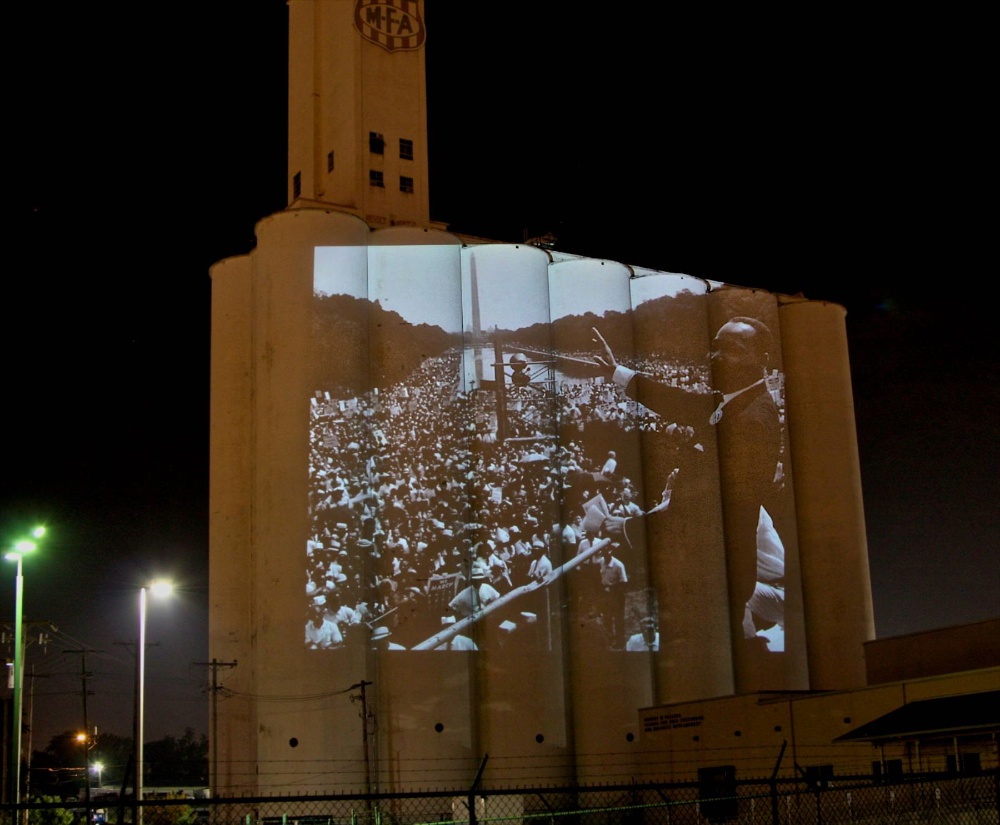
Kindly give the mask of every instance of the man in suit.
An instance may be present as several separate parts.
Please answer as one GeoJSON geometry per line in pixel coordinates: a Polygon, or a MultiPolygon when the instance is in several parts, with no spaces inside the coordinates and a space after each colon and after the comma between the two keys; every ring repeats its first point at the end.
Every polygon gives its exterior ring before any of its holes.
{"type": "MultiPolygon", "coordinates": [[[[762,511],[773,513],[776,494],[780,491],[782,452],[782,426],[777,406],[766,384],[773,339],[769,328],[758,319],[736,315],[721,326],[713,339],[710,357],[714,391],[710,393],[667,384],[620,365],[606,341],[595,327],[595,341],[604,350],[596,359],[606,378],[625,390],[626,394],[670,421],[716,428],[721,459],[732,470],[722,479],[727,532],[735,546],[746,546],[747,552],[729,553],[734,622],[734,629],[749,635],[749,625],[743,625],[743,606],[754,596],[757,580],[757,537],[762,511]]],[[[612,534],[619,532],[631,541],[630,520],[609,518],[603,529],[612,534]]]]}

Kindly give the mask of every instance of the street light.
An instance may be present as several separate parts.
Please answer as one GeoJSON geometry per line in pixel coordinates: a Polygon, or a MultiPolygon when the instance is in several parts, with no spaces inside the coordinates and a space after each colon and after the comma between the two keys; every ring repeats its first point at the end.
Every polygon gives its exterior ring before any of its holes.
{"type": "Polygon", "coordinates": [[[102,762],[96,762],[91,765],[91,771],[96,773],[98,778],[97,786],[99,792],[103,786],[102,781],[102,772],[104,767],[102,762]]]}
{"type": "MultiPolygon", "coordinates": [[[[22,564],[23,556],[36,549],[37,542],[30,539],[24,539],[16,542],[13,549],[4,555],[7,560],[16,561],[17,567],[15,586],[14,670],[13,705],[12,722],[13,732],[11,754],[12,799],[15,805],[20,803],[20,787],[22,732],[23,660],[24,656],[23,623],[23,571],[22,564]]],[[[41,539],[45,533],[45,527],[36,527],[32,532],[33,539],[41,539]]]]}
{"type": "Polygon", "coordinates": [[[141,825],[142,816],[143,782],[144,692],[145,673],[146,617],[147,591],[151,591],[155,597],[163,597],[172,592],[172,584],[165,581],[154,581],[150,585],[140,588],[139,599],[139,634],[137,656],[137,665],[135,725],[135,750],[134,761],[136,772],[134,783],[135,795],[137,806],[136,816],[134,822],[141,825]]]}

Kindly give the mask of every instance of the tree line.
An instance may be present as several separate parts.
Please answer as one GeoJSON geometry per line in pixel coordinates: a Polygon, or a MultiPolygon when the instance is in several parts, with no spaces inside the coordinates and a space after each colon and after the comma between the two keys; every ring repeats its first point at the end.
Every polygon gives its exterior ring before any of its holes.
{"type": "MultiPolygon", "coordinates": [[[[76,732],[66,731],[53,737],[44,750],[34,750],[31,758],[29,795],[33,797],[81,798],[87,778],[87,767],[90,766],[90,785],[92,793],[96,787],[113,788],[120,793],[132,794],[133,754],[133,739],[109,733],[96,735],[90,743],[89,751],[79,742],[76,732]]],[[[166,736],[162,739],[143,743],[143,787],[209,787],[208,737],[187,727],[181,737],[166,736]]]]}

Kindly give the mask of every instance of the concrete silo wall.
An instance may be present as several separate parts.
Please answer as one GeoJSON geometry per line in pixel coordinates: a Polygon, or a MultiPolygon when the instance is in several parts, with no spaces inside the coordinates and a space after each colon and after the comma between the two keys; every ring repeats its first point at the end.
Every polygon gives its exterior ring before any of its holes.
{"type": "MultiPolygon", "coordinates": [[[[763,690],[806,689],[836,672],[837,653],[806,656],[806,645],[827,645],[834,636],[823,581],[836,573],[854,584],[838,596],[858,606],[858,635],[871,611],[862,546],[847,557],[827,553],[827,481],[815,469],[833,466],[852,486],[857,459],[830,462],[829,450],[856,450],[848,437],[832,448],[829,435],[849,412],[849,379],[840,373],[832,405],[811,375],[837,341],[837,318],[820,312],[824,333],[813,339],[810,304],[779,306],[777,296],[518,245],[465,243],[446,233],[399,226],[374,232],[350,215],[322,209],[294,209],[261,221],[255,252],[213,268],[212,581],[212,656],[233,666],[218,717],[219,791],[263,793],[409,789],[469,784],[489,754],[483,782],[561,783],[621,780],[639,770],[637,714],[639,707],[763,690]],[[745,324],[720,332],[735,317],[766,323],[770,345],[749,386],[740,386],[747,367],[727,347],[763,340],[745,324]],[[750,398],[761,407],[776,454],[738,426],[750,398]]],[[[858,520],[857,498],[847,491],[836,517],[858,520]]]]}

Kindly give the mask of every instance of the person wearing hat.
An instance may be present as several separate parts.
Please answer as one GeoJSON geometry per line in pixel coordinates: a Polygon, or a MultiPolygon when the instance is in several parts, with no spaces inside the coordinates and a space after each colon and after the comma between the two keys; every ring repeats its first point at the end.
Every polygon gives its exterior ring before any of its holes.
{"type": "Polygon", "coordinates": [[[509,591],[513,586],[507,562],[504,558],[502,549],[491,543],[489,556],[486,561],[490,576],[490,583],[503,592],[509,591]]]}
{"type": "Polygon", "coordinates": [[[601,549],[600,576],[604,597],[602,614],[605,628],[610,635],[612,649],[621,649],[624,627],[625,591],[628,579],[624,564],[613,553],[621,547],[617,541],[611,541],[601,549]]]}
{"type": "Polygon", "coordinates": [[[305,643],[309,649],[329,649],[341,646],[343,642],[343,637],[337,624],[325,616],[325,597],[318,596],[311,607],[309,617],[305,627],[305,643]],[[323,599],[322,603],[316,600],[319,599],[323,599]]]}
{"type": "Polygon", "coordinates": [[[655,618],[648,616],[640,619],[640,632],[631,636],[626,644],[626,651],[633,652],[649,651],[656,652],[659,648],[659,640],[660,636],[655,618]]]}
{"type": "Polygon", "coordinates": [[[553,569],[552,563],[547,554],[547,549],[544,542],[535,535],[532,540],[532,552],[533,558],[528,570],[528,578],[532,581],[543,581],[552,573],[553,569]]]}
{"type": "Polygon", "coordinates": [[[372,649],[378,651],[384,651],[405,650],[405,647],[396,643],[389,641],[392,634],[388,627],[380,626],[374,629],[371,639],[372,645],[372,649]]]}
{"type": "Polygon", "coordinates": [[[450,609],[458,619],[463,619],[480,611],[487,605],[500,598],[501,594],[489,582],[489,568],[480,559],[476,559],[472,565],[470,573],[471,582],[468,586],[454,597],[448,605],[450,609]]]}

